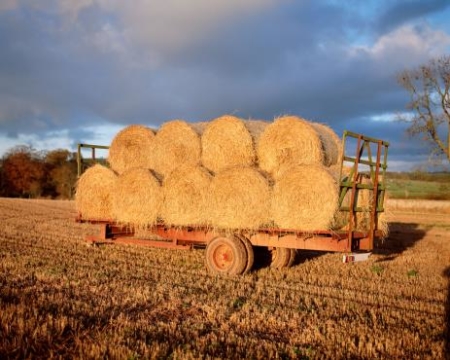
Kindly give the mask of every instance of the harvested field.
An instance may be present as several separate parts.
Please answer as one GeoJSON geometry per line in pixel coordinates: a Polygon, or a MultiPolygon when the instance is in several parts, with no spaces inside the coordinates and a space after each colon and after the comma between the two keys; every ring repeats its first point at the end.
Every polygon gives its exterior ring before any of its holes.
{"type": "Polygon", "coordinates": [[[292,269],[274,270],[261,265],[249,274],[234,278],[212,276],[204,269],[204,250],[178,251],[115,245],[95,247],[85,245],[84,236],[96,231],[96,226],[75,223],[75,202],[63,201],[0,199],[0,358],[177,358],[331,358],[444,359],[450,348],[448,333],[450,326],[450,218],[437,207],[419,209],[419,217],[416,202],[413,212],[404,204],[391,209],[389,219],[392,223],[390,236],[385,244],[365,262],[342,264],[340,254],[306,253],[292,269]]]}

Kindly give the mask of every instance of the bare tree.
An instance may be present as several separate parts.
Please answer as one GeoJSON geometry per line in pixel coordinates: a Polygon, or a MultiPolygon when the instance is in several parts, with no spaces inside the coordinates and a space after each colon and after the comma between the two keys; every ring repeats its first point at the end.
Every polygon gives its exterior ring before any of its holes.
{"type": "Polygon", "coordinates": [[[410,136],[420,136],[431,145],[431,157],[444,158],[450,161],[450,56],[443,56],[443,57],[431,60],[426,64],[414,69],[406,70],[398,74],[397,79],[399,83],[410,95],[410,101],[406,107],[412,113],[411,117],[402,115],[401,119],[406,121],[410,124],[407,131],[410,136]]]}

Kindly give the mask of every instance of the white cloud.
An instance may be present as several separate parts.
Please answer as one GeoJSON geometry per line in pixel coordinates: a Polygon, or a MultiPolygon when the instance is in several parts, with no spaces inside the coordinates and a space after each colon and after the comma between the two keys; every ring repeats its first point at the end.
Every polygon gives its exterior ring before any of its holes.
{"type": "Polygon", "coordinates": [[[432,57],[442,55],[450,45],[450,35],[440,30],[432,30],[429,26],[422,27],[404,26],[380,38],[370,51],[374,57],[385,57],[387,53],[396,55],[399,51],[404,50],[408,53],[421,54],[427,54],[432,57]]]}
{"type": "MultiPolygon", "coordinates": [[[[73,136],[68,129],[62,129],[48,132],[43,136],[39,136],[35,134],[18,134],[16,138],[10,138],[0,133],[0,158],[9,150],[18,145],[29,145],[40,151],[42,150],[47,151],[58,149],[60,148],[72,151],[76,151],[76,146],[74,146],[74,141],[73,136]]],[[[109,146],[114,136],[124,127],[120,125],[100,124],[102,125],[91,126],[83,128],[85,134],[89,134],[84,138],[78,140],[87,144],[104,145],[109,146]]],[[[107,154],[101,154],[102,156],[107,154]]]]}
{"type": "Polygon", "coordinates": [[[428,26],[420,26],[405,25],[387,34],[382,36],[371,46],[357,46],[350,48],[350,54],[352,57],[364,55],[368,56],[374,61],[379,63],[382,68],[388,65],[388,68],[403,68],[416,65],[431,58],[437,57],[443,55],[448,52],[450,45],[450,34],[444,32],[440,30],[434,30],[428,26]]]}
{"type": "Polygon", "coordinates": [[[357,46],[350,49],[350,54],[352,58],[361,58],[368,57],[375,67],[379,70],[384,73],[389,69],[394,73],[402,69],[416,66],[433,58],[441,56],[447,53],[450,47],[450,34],[444,32],[439,30],[434,30],[427,26],[418,27],[410,25],[406,25],[382,36],[371,46],[357,46]]]}

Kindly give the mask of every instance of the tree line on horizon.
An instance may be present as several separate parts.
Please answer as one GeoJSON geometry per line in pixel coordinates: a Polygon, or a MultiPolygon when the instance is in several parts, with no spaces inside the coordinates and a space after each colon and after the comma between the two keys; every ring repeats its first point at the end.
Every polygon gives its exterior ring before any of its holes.
{"type": "MultiPolygon", "coordinates": [[[[0,160],[0,197],[38,198],[61,199],[73,199],[78,176],[77,153],[64,149],[59,149],[48,151],[39,151],[28,145],[19,145],[9,149],[0,160]]],[[[417,169],[410,172],[388,172],[388,177],[394,181],[409,180],[425,181],[443,183],[448,183],[450,179],[450,173],[445,171],[441,172],[428,172],[417,169]]],[[[96,162],[106,164],[106,160],[98,157],[95,161],[90,159],[82,159],[82,171],[96,162]]]]}
{"type": "Polygon", "coordinates": [[[0,196],[5,197],[38,198],[67,199],[73,198],[77,177],[77,166],[76,153],[63,149],[59,149],[48,151],[38,151],[30,146],[24,145],[20,145],[12,148],[0,159],[0,196]]]}

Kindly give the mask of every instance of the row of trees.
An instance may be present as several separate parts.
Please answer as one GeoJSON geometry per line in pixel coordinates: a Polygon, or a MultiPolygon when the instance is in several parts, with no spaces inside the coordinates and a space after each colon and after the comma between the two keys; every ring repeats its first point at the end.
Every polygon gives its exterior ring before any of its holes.
{"type": "Polygon", "coordinates": [[[74,190],[77,178],[77,168],[76,153],[72,153],[68,150],[60,149],[46,152],[38,151],[29,146],[17,146],[8,151],[0,161],[0,196],[13,197],[28,197],[33,198],[42,197],[66,199],[71,199],[74,194],[74,190]]]}

